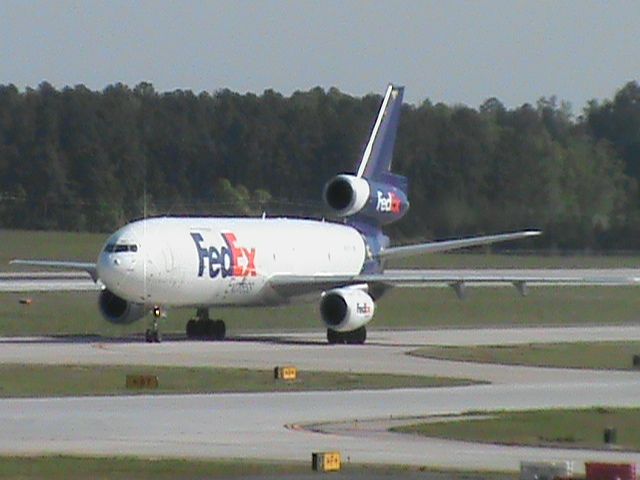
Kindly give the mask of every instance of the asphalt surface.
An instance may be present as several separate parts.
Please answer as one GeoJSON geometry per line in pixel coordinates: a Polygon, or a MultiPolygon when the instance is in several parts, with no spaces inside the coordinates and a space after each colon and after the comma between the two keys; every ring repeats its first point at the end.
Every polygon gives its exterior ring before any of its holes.
{"type": "Polygon", "coordinates": [[[205,365],[266,368],[285,363],[311,370],[405,373],[462,377],[492,381],[492,385],[450,388],[373,391],[195,395],[0,400],[0,454],[69,453],[298,460],[308,462],[312,451],[340,450],[347,461],[362,463],[382,463],[451,468],[517,470],[520,460],[575,460],[577,472],[585,460],[640,462],[640,454],[611,451],[586,451],[474,444],[388,433],[386,429],[401,418],[482,410],[606,406],[637,406],[640,395],[640,373],[494,366],[423,359],[406,356],[406,352],[427,344],[458,345],[561,341],[620,340],[640,339],[640,327],[594,327],[582,328],[462,330],[371,332],[369,345],[356,347],[324,345],[322,335],[263,335],[220,343],[172,341],[153,346],[132,341],[97,341],[90,339],[13,338],[0,340],[0,363],[171,365],[205,365]]]}
{"type": "Polygon", "coordinates": [[[520,460],[573,460],[640,461],[640,454],[484,445],[399,435],[354,426],[354,420],[379,419],[394,416],[414,416],[464,412],[473,410],[520,409],[548,407],[635,406],[640,395],[640,382],[605,382],[587,384],[488,386],[452,388],[372,391],[158,396],[49,399],[16,399],[0,401],[0,452],[12,454],[52,452],[98,454],[269,459],[308,461],[312,451],[339,450],[347,460],[360,463],[387,463],[456,468],[517,470],[520,460]],[[351,422],[350,427],[331,433],[319,433],[305,430],[306,423],[327,422],[351,422]]]}
{"type": "Polygon", "coordinates": [[[56,272],[0,272],[0,292],[23,292],[46,291],[96,291],[100,288],[90,277],[87,273],[83,272],[68,271],[56,272]]]}
{"type": "Polygon", "coordinates": [[[594,372],[587,370],[547,369],[519,366],[501,366],[418,358],[407,355],[409,351],[428,345],[467,345],[575,341],[618,340],[640,340],[640,327],[587,327],[573,328],[466,329],[403,331],[371,331],[365,346],[326,345],[324,333],[313,334],[263,335],[245,336],[223,343],[175,341],[166,341],[160,344],[146,344],[140,341],[97,341],[85,338],[0,338],[0,363],[77,364],[209,366],[269,369],[277,365],[292,364],[301,369],[308,370],[427,375],[474,379],[509,385],[516,384],[531,385],[568,382],[587,383],[595,379],[605,378],[610,381],[632,381],[638,378],[637,372],[594,372]]]}

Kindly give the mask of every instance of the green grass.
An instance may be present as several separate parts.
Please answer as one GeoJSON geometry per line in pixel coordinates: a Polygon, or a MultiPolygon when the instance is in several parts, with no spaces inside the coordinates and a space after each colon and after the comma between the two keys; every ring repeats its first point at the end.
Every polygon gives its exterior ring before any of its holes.
{"type": "Polygon", "coordinates": [[[592,342],[512,345],[478,346],[464,347],[452,346],[438,347],[438,346],[422,348],[412,352],[411,355],[447,360],[466,361],[515,365],[539,366],[543,367],[636,370],[640,367],[633,367],[633,355],[640,355],[640,341],[631,342],[592,342]]]}
{"type": "Polygon", "coordinates": [[[71,260],[95,262],[101,248],[108,236],[107,234],[100,234],[69,232],[56,232],[9,230],[0,230],[0,271],[14,270],[17,268],[9,265],[9,261],[16,258],[31,259],[71,260]]]}
{"type": "MultiPolygon", "coordinates": [[[[469,298],[460,302],[450,288],[395,289],[378,302],[372,328],[415,328],[537,325],[626,324],[637,322],[640,303],[637,287],[532,287],[528,297],[523,298],[512,288],[469,288],[469,298]]],[[[0,294],[0,335],[67,334],[90,334],[118,336],[141,332],[147,328],[143,321],[127,326],[114,326],[104,321],[96,309],[96,293],[32,293],[28,294],[0,294]],[[34,305],[22,306],[17,301],[24,297],[33,297],[34,305]]],[[[562,268],[585,267],[640,267],[640,256],[538,256],[475,254],[462,253],[425,255],[402,261],[403,266],[418,268],[524,268],[551,267],[562,268]]],[[[0,269],[16,269],[6,264],[10,258],[43,258],[94,261],[107,235],[52,232],[31,232],[1,230],[0,235],[0,269]]],[[[323,330],[317,309],[317,301],[309,304],[278,308],[264,308],[212,309],[212,316],[225,319],[230,334],[246,331],[323,330]]],[[[162,327],[165,332],[183,332],[186,321],[193,315],[194,311],[173,309],[169,313],[169,318],[162,327]]]]}
{"type": "Polygon", "coordinates": [[[282,475],[309,472],[311,466],[298,463],[280,463],[237,460],[221,461],[134,458],[130,457],[88,457],[66,456],[43,456],[41,457],[0,457],[0,479],[39,479],[43,478],[64,480],[71,479],[108,479],[112,480],[123,479],[173,479],[178,478],[201,479],[215,477],[230,477],[250,475],[282,475]]]}
{"type": "Polygon", "coordinates": [[[233,368],[128,366],[38,365],[21,365],[2,364],[0,368],[0,397],[40,397],[135,394],[139,393],[154,394],[246,392],[277,392],[324,390],[344,390],[456,386],[477,383],[471,381],[447,378],[400,375],[299,371],[297,380],[288,382],[274,380],[272,370],[254,370],[233,368]],[[159,383],[158,390],[130,390],[125,387],[126,374],[157,375],[159,383]]]}
{"type": "MultiPolygon", "coordinates": [[[[98,457],[55,455],[39,456],[0,456],[0,480],[16,479],[87,480],[101,479],[118,480],[146,480],[186,478],[192,479],[248,477],[285,478],[290,475],[316,477],[323,478],[323,475],[311,471],[311,451],[308,462],[266,462],[243,460],[192,460],[127,457],[98,457]]],[[[431,470],[425,467],[418,467],[351,464],[343,460],[342,470],[361,478],[371,475],[378,477],[405,478],[419,478],[427,471],[430,478],[438,480],[510,480],[518,476],[501,472],[475,472],[431,470]]],[[[342,478],[341,475],[332,474],[331,478],[342,478]]]]}
{"type": "Polygon", "coordinates": [[[499,412],[487,419],[466,419],[462,417],[458,420],[433,423],[421,423],[391,429],[397,432],[417,434],[426,436],[466,441],[537,446],[549,446],[591,448],[604,448],[603,435],[604,429],[612,427],[617,429],[617,446],[627,450],[640,450],[640,409],[613,409],[595,408],[579,410],[552,410],[521,412],[499,412]]]}
{"type": "MultiPolygon", "coordinates": [[[[478,288],[469,290],[469,297],[461,302],[449,288],[399,289],[393,290],[376,304],[375,318],[368,328],[438,328],[500,326],[504,327],[523,326],[614,325],[636,324],[640,315],[640,298],[637,287],[537,287],[531,289],[528,297],[522,297],[512,288],[478,288]]],[[[0,294],[0,336],[51,334],[91,334],[107,336],[122,336],[143,332],[147,327],[147,319],[125,326],[113,325],[103,320],[97,308],[97,293],[63,293],[0,294]],[[25,297],[33,299],[33,305],[20,305],[19,300],[25,297]]],[[[226,320],[229,335],[251,331],[324,331],[315,303],[283,307],[210,309],[212,317],[226,320]]],[[[170,309],[166,320],[161,321],[162,332],[184,332],[185,323],[195,312],[187,309],[170,309]]]]}

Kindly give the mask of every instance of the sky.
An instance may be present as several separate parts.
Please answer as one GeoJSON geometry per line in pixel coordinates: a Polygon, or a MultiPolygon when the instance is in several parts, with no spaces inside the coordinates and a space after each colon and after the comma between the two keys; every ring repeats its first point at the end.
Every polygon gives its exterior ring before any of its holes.
{"type": "Polygon", "coordinates": [[[572,104],[574,112],[580,112],[588,100],[610,98],[627,82],[640,78],[640,0],[609,1],[429,0],[364,1],[332,0],[261,1],[69,0],[0,0],[0,84],[14,84],[20,88],[33,87],[46,80],[58,88],[82,84],[97,91],[117,81],[133,86],[142,81],[151,82],[159,92],[180,89],[211,92],[224,88],[243,93],[273,89],[286,95],[318,86],[336,88],[351,95],[382,94],[388,82],[405,85],[405,101],[418,105],[425,100],[478,107],[486,98],[497,97],[509,108],[554,95],[572,104]]]}

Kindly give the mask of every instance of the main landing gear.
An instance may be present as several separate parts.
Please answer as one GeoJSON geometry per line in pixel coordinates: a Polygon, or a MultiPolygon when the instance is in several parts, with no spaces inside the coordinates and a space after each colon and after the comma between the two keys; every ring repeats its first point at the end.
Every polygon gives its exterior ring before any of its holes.
{"type": "Polygon", "coordinates": [[[152,309],[152,319],[151,328],[147,329],[145,333],[145,341],[148,343],[160,343],[162,339],[161,336],[158,325],[158,321],[162,314],[161,308],[157,306],[152,309]]]}
{"type": "Polygon", "coordinates": [[[331,329],[327,329],[327,339],[329,344],[339,344],[360,345],[365,343],[366,339],[366,328],[367,327],[363,326],[355,330],[344,332],[339,332],[331,329]]]}
{"type": "Polygon", "coordinates": [[[209,311],[205,308],[201,308],[197,310],[196,317],[189,320],[186,325],[186,334],[188,339],[215,340],[219,341],[224,339],[226,335],[226,326],[223,320],[213,320],[209,318],[209,311]]]}

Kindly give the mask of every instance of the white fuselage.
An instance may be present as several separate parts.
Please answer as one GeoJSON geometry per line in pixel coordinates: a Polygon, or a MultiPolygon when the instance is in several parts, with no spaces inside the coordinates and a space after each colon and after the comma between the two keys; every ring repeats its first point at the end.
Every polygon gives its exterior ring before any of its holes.
{"type": "Polygon", "coordinates": [[[99,256],[97,264],[98,276],[109,290],[128,301],[150,305],[185,306],[244,305],[278,304],[284,301],[267,283],[273,275],[299,276],[336,275],[354,275],[361,272],[366,256],[366,243],[358,231],[349,226],[311,220],[279,219],[189,217],[179,218],[168,217],[142,220],[126,225],[111,236],[99,256]]]}

